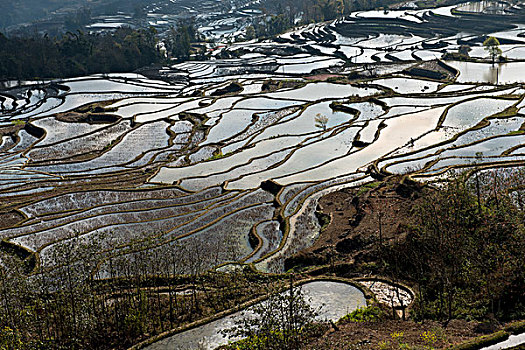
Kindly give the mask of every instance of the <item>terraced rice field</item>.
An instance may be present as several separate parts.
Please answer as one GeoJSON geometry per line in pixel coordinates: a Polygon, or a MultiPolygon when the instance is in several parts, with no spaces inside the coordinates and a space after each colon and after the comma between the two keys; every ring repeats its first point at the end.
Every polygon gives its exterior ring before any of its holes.
{"type": "MultiPolygon", "coordinates": [[[[318,310],[318,314],[317,319],[323,321],[327,320],[336,321],[350,312],[358,308],[365,307],[366,303],[364,296],[360,290],[353,286],[344,283],[329,281],[314,281],[306,283],[301,286],[302,291],[309,300],[309,304],[313,309],[318,310]]],[[[231,328],[240,320],[246,319],[255,316],[253,309],[247,309],[216,320],[203,325],[174,335],[161,340],[145,348],[149,350],[174,349],[188,350],[193,349],[215,349],[239,338],[229,336],[221,333],[221,330],[231,328]]]]}
{"type": "MultiPolygon", "coordinates": [[[[29,82],[0,92],[0,236],[4,241],[37,257],[38,263],[47,268],[56,268],[55,256],[74,235],[93,245],[99,261],[97,277],[122,273],[110,266],[114,258],[157,254],[167,247],[199,246],[206,257],[203,269],[239,262],[252,263],[261,271],[282,271],[286,257],[312,244],[320,229],[315,214],[318,198],[331,191],[359,185],[388,174],[408,174],[421,181],[438,181],[456,168],[523,166],[525,158],[525,127],[522,55],[508,55],[510,61],[498,67],[487,63],[435,61],[445,51],[453,51],[468,42],[478,55],[483,35],[497,35],[509,52],[524,52],[523,9],[508,7],[490,21],[482,21],[483,11],[467,17],[452,13],[453,7],[424,10],[356,13],[345,19],[300,28],[273,40],[235,44],[223,49],[234,58],[175,64],[158,72],[171,84],[136,74],[99,75],[54,82],[29,82]],[[318,114],[328,117],[326,125],[315,126],[318,114]],[[228,92],[234,82],[240,91],[228,92]]],[[[9,252],[2,252],[0,259],[9,258],[9,252]]]]}

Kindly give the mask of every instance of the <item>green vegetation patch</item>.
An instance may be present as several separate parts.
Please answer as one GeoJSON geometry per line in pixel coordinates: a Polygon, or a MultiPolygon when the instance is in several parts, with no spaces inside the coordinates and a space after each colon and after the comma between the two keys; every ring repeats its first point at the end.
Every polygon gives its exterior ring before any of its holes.
{"type": "Polygon", "coordinates": [[[365,308],[360,308],[341,318],[339,322],[374,322],[380,320],[382,315],[382,311],[379,307],[375,306],[369,306],[365,308]]]}
{"type": "Polygon", "coordinates": [[[517,335],[515,334],[520,334],[525,332],[525,321],[518,321],[520,322],[515,322],[508,325],[505,328],[506,331],[511,333],[512,334],[517,335]]]}
{"type": "Polygon", "coordinates": [[[362,186],[361,187],[357,193],[357,196],[360,196],[364,194],[373,189],[377,188],[383,182],[370,182],[372,183],[368,183],[362,186]]]}

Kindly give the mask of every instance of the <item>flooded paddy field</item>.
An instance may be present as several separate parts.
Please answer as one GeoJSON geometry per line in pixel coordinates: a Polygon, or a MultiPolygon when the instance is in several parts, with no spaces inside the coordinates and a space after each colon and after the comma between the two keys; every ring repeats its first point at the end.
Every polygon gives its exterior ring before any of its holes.
{"type": "MultiPolygon", "coordinates": [[[[362,292],[354,286],[340,282],[326,281],[315,281],[306,283],[301,286],[302,291],[313,309],[319,310],[317,320],[323,321],[330,320],[334,322],[355,309],[366,306],[366,301],[362,292]]],[[[244,310],[174,335],[166,338],[145,348],[150,350],[171,349],[191,350],[192,349],[205,349],[212,350],[231,341],[238,340],[239,338],[222,334],[221,330],[230,328],[244,318],[255,317],[252,309],[244,310]]]]}
{"type": "Polygon", "coordinates": [[[110,262],[123,258],[144,258],[144,254],[158,255],[188,245],[200,245],[207,256],[203,270],[233,263],[251,263],[260,271],[281,272],[286,258],[316,241],[320,226],[315,214],[318,198],[332,191],[359,185],[390,174],[408,174],[421,181],[434,181],[453,169],[523,165],[525,161],[525,135],[524,95],[525,9],[501,5],[491,13],[489,1],[472,5],[431,9],[359,12],[340,20],[298,28],[275,39],[232,44],[220,50],[227,59],[183,62],[164,67],[153,77],[134,73],[89,76],[50,82],[28,82],[0,90],[0,238],[36,257],[40,265],[55,269],[57,252],[74,236],[91,245],[98,257],[98,278],[120,275],[110,262]],[[485,35],[494,35],[505,47],[508,62],[492,65],[483,53],[482,44],[485,35]],[[477,61],[437,61],[446,52],[456,52],[461,45],[469,45],[477,61]]]}

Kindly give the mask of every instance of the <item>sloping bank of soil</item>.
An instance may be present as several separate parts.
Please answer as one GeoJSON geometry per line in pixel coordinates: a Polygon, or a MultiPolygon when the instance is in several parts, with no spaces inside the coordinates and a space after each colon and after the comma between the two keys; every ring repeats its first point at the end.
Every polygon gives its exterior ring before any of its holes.
{"type": "Polygon", "coordinates": [[[445,328],[437,322],[430,321],[419,323],[412,321],[387,320],[378,322],[351,322],[338,326],[338,330],[331,329],[321,337],[310,342],[305,348],[310,350],[317,349],[329,350],[350,349],[400,349],[404,347],[418,349],[443,349],[484,334],[483,329],[475,322],[468,322],[460,320],[451,321],[445,328]]]}
{"type": "MultiPolygon", "coordinates": [[[[404,235],[403,227],[409,222],[412,208],[419,203],[419,198],[428,190],[415,183],[397,178],[384,182],[376,182],[357,188],[350,188],[328,194],[320,199],[318,209],[321,220],[326,220],[326,216],[330,216],[330,222],[323,230],[318,239],[312,247],[302,251],[288,259],[285,264],[286,269],[294,268],[306,268],[335,262],[340,263],[351,263],[357,267],[363,263],[375,261],[376,257],[372,250],[379,248],[381,244],[385,244],[404,235]]],[[[356,271],[353,275],[351,270],[346,272],[352,277],[360,276],[362,271],[356,271]]]]}

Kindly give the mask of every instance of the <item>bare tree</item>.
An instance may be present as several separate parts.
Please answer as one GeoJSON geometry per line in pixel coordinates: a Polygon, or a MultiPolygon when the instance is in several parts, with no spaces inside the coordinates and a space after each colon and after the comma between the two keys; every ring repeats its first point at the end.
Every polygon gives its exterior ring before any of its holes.
{"type": "Polygon", "coordinates": [[[324,131],[326,131],[329,119],[327,116],[320,114],[322,113],[317,113],[316,117],[315,118],[315,125],[316,127],[321,129],[324,131]]]}

